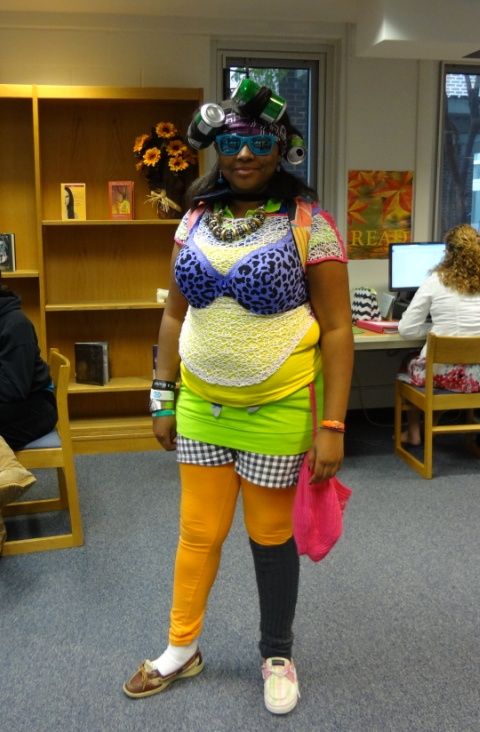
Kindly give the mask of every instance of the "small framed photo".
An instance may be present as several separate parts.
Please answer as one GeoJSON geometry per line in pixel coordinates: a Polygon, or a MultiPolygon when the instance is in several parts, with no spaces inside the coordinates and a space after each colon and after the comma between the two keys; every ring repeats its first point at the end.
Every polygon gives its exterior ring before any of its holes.
{"type": "Polygon", "coordinates": [[[86,220],[86,187],[85,183],[60,183],[61,193],[61,220],[86,220]]]}
{"type": "Polygon", "coordinates": [[[15,271],[16,267],[15,254],[15,235],[12,233],[0,233],[0,271],[15,271]]]}
{"type": "Polygon", "coordinates": [[[134,218],[134,181],[109,181],[108,185],[110,218],[113,219],[126,220],[134,218]]]}

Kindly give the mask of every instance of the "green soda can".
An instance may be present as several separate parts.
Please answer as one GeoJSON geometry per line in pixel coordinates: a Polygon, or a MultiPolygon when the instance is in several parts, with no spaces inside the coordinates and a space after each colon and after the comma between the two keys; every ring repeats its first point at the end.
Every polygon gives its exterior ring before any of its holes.
{"type": "Polygon", "coordinates": [[[256,107],[258,102],[262,104],[261,108],[258,113],[260,117],[268,122],[275,122],[279,120],[285,111],[287,106],[286,101],[281,97],[265,87],[260,87],[257,83],[248,78],[241,81],[234,91],[232,97],[240,107],[250,106],[252,110],[256,107]],[[266,98],[261,102],[264,92],[268,92],[266,98]]]}

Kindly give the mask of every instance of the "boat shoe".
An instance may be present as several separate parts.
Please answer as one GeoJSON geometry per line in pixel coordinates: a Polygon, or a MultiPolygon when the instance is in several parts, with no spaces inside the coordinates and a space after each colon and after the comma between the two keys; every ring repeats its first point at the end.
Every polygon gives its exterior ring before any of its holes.
{"type": "Polygon", "coordinates": [[[162,676],[159,672],[148,659],[144,661],[130,679],[123,685],[123,689],[126,695],[132,698],[141,698],[148,697],[163,691],[172,683],[177,680],[195,676],[202,671],[204,664],[201,653],[198,649],[195,654],[178,670],[166,676],[162,676]]]}
{"type": "Polygon", "coordinates": [[[296,705],[300,695],[295,667],[293,661],[282,657],[272,657],[266,659],[262,666],[262,674],[264,681],[264,699],[266,708],[273,714],[285,714],[293,710],[296,705]]]}

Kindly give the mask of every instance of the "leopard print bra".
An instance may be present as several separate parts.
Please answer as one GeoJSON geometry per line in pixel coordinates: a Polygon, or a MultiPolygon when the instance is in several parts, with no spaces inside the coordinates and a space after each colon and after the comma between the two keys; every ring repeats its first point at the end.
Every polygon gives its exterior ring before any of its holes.
{"type": "Polygon", "coordinates": [[[198,308],[205,308],[220,296],[232,297],[249,312],[260,315],[272,315],[292,310],[307,302],[308,296],[307,285],[304,270],[291,231],[280,239],[272,243],[267,244],[247,254],[235,263],[225,275],[216,270],[194,241],[194,233],[199,221],[197,221],[192,228],[185,244],[181,249],[175,262],[175,277],[178,287],[191,306],[198,308]]]}

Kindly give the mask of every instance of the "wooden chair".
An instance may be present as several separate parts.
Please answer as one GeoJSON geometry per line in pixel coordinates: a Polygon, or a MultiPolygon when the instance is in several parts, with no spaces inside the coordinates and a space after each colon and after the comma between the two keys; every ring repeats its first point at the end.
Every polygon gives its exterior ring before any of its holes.
{"type": "Polygon", "coordinates": [[[15,453],[17,458],[25,468],[31,470],[56,467],[59,491],[59,497],[14,502],[3,508],[4,517],[21,514],[33,514],[64,510],[68,512],[70,520],[70,532],[31,538],[7,540],[4,545],[3,556],[47,550],[81,546],[84,540],[77,488],[73,450],[70,432],[67,395],[70,371],[70,361],[55,349],[50,349],[49,362],[52,379],[54,383],[58,410],[58,420],[56,429],[43,437],[30,443],[15,453]]]}
{"type": "Polygon", "coordinates": [[[433,437],[439,434],[454,433],[480,433],[480,423],[463,421],[453,424],[438,424],[440,411],[480,409],[480,393],[460,393],[441,390],[433,388],[433,363],[450,364],[454,363],[465,364],[480,363],[480,337],[442,337],[429,334],[427,340],[426,371],[425,388],[419,388],[397,379],[395,394],[395,441],[394,446],[395,454],[403,459],[424,478],[432,479],[433,449],[433,437]],[[401,443],[402,421],[403,412],[408,409],[412,404],[422,411],[424,416],[424,443],[422,460],[410,453],[401,443]]]}

